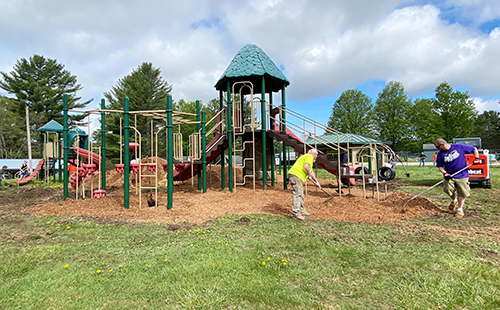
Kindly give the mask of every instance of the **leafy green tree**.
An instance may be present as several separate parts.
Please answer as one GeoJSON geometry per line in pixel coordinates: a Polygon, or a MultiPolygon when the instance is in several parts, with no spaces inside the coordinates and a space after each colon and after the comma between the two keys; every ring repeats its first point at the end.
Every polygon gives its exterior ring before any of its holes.
{"type": "MultiPolygon", "coordinates": [[[[0,88],[4,89],[10,94],[14,95],[12,110],[16,112],[19,116],[25,117],[25,107],[28,106],[29,110],[38,114],[37,118],[30,118],[30,123],[34,129],[38,129],[50,120],[54,120],[62,124],[63,119],[62,110],[63,110],[62,99],[65,92],[68,96],[68,107],[72,109],[85,107],[91,100],[86,101],[82,103],[77,103],[82,97],[77,97],[76,93],[83,88],[77,82],[77,78],[68,71],[64,69],[65,65],[57,63],[55,59],[48,59],[39,55],[34,55],[28,59],[22,58],[15,63],[14,70],[9,73],[0,72],[2,79],[0,82],[0,88]]],[[[75,125],[86,116],[82,114],[76,114],[68,117],[73,125],[75,125]]]]}
{"type": "MultiPolygon", "coordinates": [[[[160,110],[165,111],[167,94],[171,92],[172,88],[167,82],[162,79],[160,69],[153,67],[152,63],[148,63],[144,62],[136,69],[129,74],[118,81],[117,85],[112,87],[111,91],[103,93],[108,103],[106,109],[123,110],[123,104],[125,96],[129,98],[130,111],[147,111],[160,110]]],[[[152,117],[139,114],[131,114],[130,119],[130,125],[136,128],[141,135],[141,143],[142,157],[151,156],[151,147],[155,137],[151,137],[151,123],[152,117]]],[[[119,161],[120,118],[122,118],[121,114],[111,113],[106,119],[106,126],[108,131],[112,131],[112,134],[107,134],[106,141],[109,158],[114,158],[119,161]]],[[[164,154],[165,144],[165,131],[163,128],[158,136],[159,148],[159,155],[164,154]]],[[[165,123],[157,120],[153,122],[153,136],[165,123]]],[[[130,130],[131,142],[135,139],[135,130],[130,130]]]]}
{"type": "Polygon", "coordinates": [[[0,158],[26,158],[27,150],[25,124],[25,119],[12,111],[11,106],[16,104],[11,100],[0,95],[0,158]]]}
{"type": "Polygon", "coordinates": [[[396,150],[402,150],[407,147],[407,145],[411,138],[411,133],[410,129],[411,125],[409,117],[409,113],[412,105],[402,83],[395,81],[391,81],[386,86],[378,95],[378,97],[374,110],[374,121],[376,130],[379,134],[379,138],[390,141],[392,144],[392,148],[396,150]]]}
{"type": "Polygon", "coordinates": [[[343,92],[339,98],[335,102],[332,109],[332,113],[327,126],[344,133],[353,133],[363,135],[369,135],[373,133],[373,106],[371,98],[370,98],[361,91],[353,89],[350,89],[343,92]]]}
{"type": "Polygon", "coordinates": [[[451,141],[454,138],[462,138],[469,137],[473,134],[474,126],[477,117],[477,113],[473,99],[470,99],[468,92],[454,91],[452,87],[446,82],[442,82],[436,89],[435,99],[433,99],[433,109],[440,114],[444,127],[443,136],[447,141],[451,141]]]}
{"type": "Polygon", "coordinates": [[[410,151],[415,152],[422,152],[422,144],[427,143],[433,143],[438,138],[443,136],[443,129],[444,131],[442,120],[439,113],[436,112],[433,108],[432,99],[423,98],[421,99],[416,99],[413,106],[409,109],[409,117],[411,124],[413,138],[414,137],[410,151]]]}
{"type": "Polygon", "coordinates": [[[472,135],[476,137],[481,137],[482,143],[483,148],[488,149],[500,149],[500,113],[497,111],[490,110],[492,111],[485,111],[478,116],[474,126],[474,130],[472,135]]]}

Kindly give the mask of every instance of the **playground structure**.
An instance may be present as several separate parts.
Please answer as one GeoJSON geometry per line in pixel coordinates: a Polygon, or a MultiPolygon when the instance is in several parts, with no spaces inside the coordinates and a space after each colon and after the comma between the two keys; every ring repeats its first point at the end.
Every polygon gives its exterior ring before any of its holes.
{"type": "MultiPolygon", "coordinates": [[[[172,97],[168,94],[166,110],[152,111],[129,111],[129,99],[125,97],[123,110],[106,110],[103,98],[101,102],[101,109],[85,111],[67,110],[67,95],[63,98],[64,109],[63,150],[64,166],[64,198],[68,198],[68,153],[70,149],[76,150],[78,154],[91,159],[89,165],[94,165],[92,169],[82,169],[82,177],[78,172],[74,183],[78,189],[78,181],[98,170],[101,176],[101,180],[96,198],[106,196],[105,167],[106,156],[105,139],[105,116],[110,113],[119,113],[123,119],[123,126],[120,126],[120,144],[124,147],[116,170],[123,174],[124,194],[124,207],[129,209],[129,175],[131,171],[136,173],[136,193],[142,195],[143,190],[154,190],[157,199],[158,179],[154,181],[155,186],[142,186],[141,166],[145,164],[150,169],[157,169],[157,162],[141,163],[141,154],[140,133],[135,126],[130,126],[130,115],[143,115],[166,123],[154,134],[152,119],[151,134],[157,146],[158,133],[162,130],[166,129],[167,163],[162,166],[167,173],[167,208],[172,209],[173,180],[184,181],[198,176],[198,189],[206,193],[206,165],[220,157],[221,175],[221,189],[225,189],[226,168],[226,149],[228,158],[227,165],[228,189],[231,193],[240,187],[251,183],[255,192],[256,181],[262,181],[262,188],[266,191],[270,179],[270,185],[275,186],[275,177],[274,144],[279,142],[283,160],[283,179],[287,180],[287,149],[292,148],[297,152],[303,154],[320,144],[328,150],[319,152],[316,164],[336,176],[338,180],[344,180],[350,191],[355,179],[362,179],[364,189],[365,183],[374,184],[378,192],[378,179],[373,169],[365,174],[364,164],[366,155],[376,161],[377,147],[370,146],[368,155],[361,149],[350,148],[348,136],[325,126],[286,107],[285,89],[290,83],[283,74],[262,50],[254,45],[247,45],[240,50],[215,86],[219,93],[219,112],[209,121],[205,123],[205,112],[200,110],[198,101],[195,122],[182,118],[184,113],[172,110],[172,97]],[[76,146],[69,147],[67,120],[68,112],[94,114],[101,114],[101,144],[96,157],[76,146]],[[186,163],[183,159],[182,135],[173,132],[173,126],[196,122],[197,129],[189,138],[189,158],[186,163]],[[332,158],[332,154],[336,154],[339,159],[341,151],[352,152],[351,159],[346,164],[332,158]],[[243,178],[237,181],[235,163],[236,156],[242,158],[243,178]],[[363,154],[361,160],[361,173],[355,173],[354,164],[356,153],[363,154]],[[333,135],[337,136],[337,142],[330,142],[317,133],[333,135]],[[274,105],[272,95],[281,92],[281,104],[274,105]],[[341,146],[340,140],[341,136],[347,140],[346,146],[341,146]],[[130,162],[132,152],[139,161],[130,162]],[[213,135],[213,139],[207,144],[206,140],[208,135],[213,135]],[[303,140],[294,134],[292,130],[303,135],[303,140]],[[312,139],[313,143],[305,143],[306,138],[312,139]],[[290,116],[302,124],[290,121],[290,116]],[[131,129],[135,137],[131,143],[131,129]],[[259,66],[253,65],[256,58],[259,66]],[[101,169],[95,169],[100,164],[101,169]]],[[[342,196],[342,183],[337,181],[338,195],[342,196]]],[[[283,187],[287,190],[287,183],[283,181],[283,187]]]]}

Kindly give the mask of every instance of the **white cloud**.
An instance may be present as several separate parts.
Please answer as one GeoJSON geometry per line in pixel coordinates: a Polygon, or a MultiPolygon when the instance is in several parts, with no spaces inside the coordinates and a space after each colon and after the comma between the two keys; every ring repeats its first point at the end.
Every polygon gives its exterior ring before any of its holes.
{"type": "Polygon", "coordinates": [[[499,111],[500,104],[500,100],[499,99],[495,99],[487,98],[489,99],[477,98],[471,98],[473,99],[479,114],[481,114],[485,111],[487,111],[494,110],[499,111]]]}

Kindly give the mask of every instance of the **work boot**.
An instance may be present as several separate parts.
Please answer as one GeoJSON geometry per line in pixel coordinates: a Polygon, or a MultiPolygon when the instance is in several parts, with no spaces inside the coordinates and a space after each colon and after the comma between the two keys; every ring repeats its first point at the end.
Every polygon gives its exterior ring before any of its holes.
{"type": "Polygon", "coordinates": [[[294,213],[293,218],[300,221],[305,221],[307,220],[306,217],[300,214],[295,214],[294,213]]]}
{"type": "Polygon", "coordinates": [[[454,209],[458,203],[458,202],[456,199],[454,200],[450,203],[448,207],[449,211],[453,211],[454,209]]]}

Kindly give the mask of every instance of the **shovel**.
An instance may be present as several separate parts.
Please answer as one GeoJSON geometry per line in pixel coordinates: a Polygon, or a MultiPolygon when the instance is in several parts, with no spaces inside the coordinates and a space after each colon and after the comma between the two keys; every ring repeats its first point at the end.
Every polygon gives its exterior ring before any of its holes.
{"type": "Polygon", "coordinates": [[[400,158],[398,156],[398,159],[401,163],[403,167],[406,174],[406,177],[409,178],[410,178],[410,175],[407,171],[404,164],[400,158]]]}

